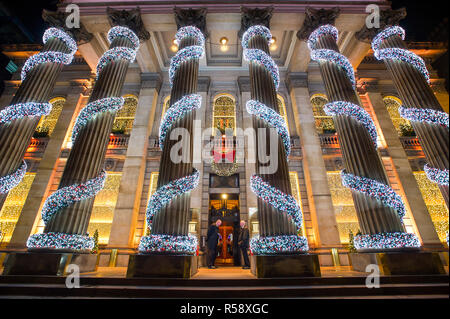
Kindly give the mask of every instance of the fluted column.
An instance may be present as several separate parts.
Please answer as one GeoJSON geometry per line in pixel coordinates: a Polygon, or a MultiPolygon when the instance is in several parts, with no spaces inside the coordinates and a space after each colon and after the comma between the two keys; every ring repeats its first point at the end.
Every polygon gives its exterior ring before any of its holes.
{"type": "MultiPolygon", "coordinates": [[[[390,27],[381,32],[374,40],[373,44],[373,48],[377,57],[384,60],[387,67],[390,72],[398,92],[402,100],[405,113],[401,112],[404,117],[410,120],[413,127],[419,139],[428,162],[427,166],[432,170],[437,169],[444,175],[446,174],[446,182],[441,179],[438,183],[440,189],[448,207],[449,203],[449,190],[448,181],[449,159],[449,139],[448,114],[445,114],[442,107],[433,92],[429,84],[429,75],[425,64],[422,59],[407,49],[407,45],[404,41],[404,30],[399,27],[390,27]],[[434,115],[439,114],[447,119],[447,125],[435,120],[434,115]],[[408,115],[408,110],[412,110],[416,115],[408,115]]],[[[432,181],[437,182],[431,177],[432,181]]],[[[430,176],[429,172],[426,174],[430,176]]]]}
{"type": "Polygon", "coordinates": [[[48,114],[51,110],[51,106],[48,102],[51,93],[55,85],[57,77],[61,71],[64,64],[70,64],[77,48],[75,41],[66,33],[60,29],[49,28],[44,35],[44,45],[41,52],[27,60],[22,70],[22,83],[13,98],[9,106],[3,107],[0,114],[0,209],[3,204],[9,190],[17,185],[25,174],[26,168],[23,163],[23,158],[30,141],[42,115],[48,114]],[[9,180],[9,186],[1,187],[6,183],[7,177],[15,175],[14,181],[9,180]]]}
{"type": "Polygon", "coordinates": [[[101,190],[107,174],[102,169],[116,110],[123,106],[123,100],[120,96],[129,64],[134,61],[136,52],[139,47],[139,39],[133,31],[125,27],[117,26],[110,30],[108,37],[110,48],[101,58],[97,67],[97,79],[87,106],[79,114],[74,127],[72,135],[73,145],[69,156],[57,191],[48,197],[42,209],[42,214],[45,225],[44,234],[37,234],[30,237],[27,244],[29,248],[43,248],[77,250],[89,249],[93,244],[92,238],[88,237],[87,231],[95,195],[101,190]]]}
{"type": "Polygon", "coordinates": [[[319,28],[311,34],[308,43],[312,53],[312,58],[318,62],[330,103],[326,108],[333,118],[338,134],[346,170],[343,179],[346,186],[351,188],[358,219],[362,235],[355,238],[356,248],[367,249],[411,248],[419,245],[417,238],[412,234],[406,234],[402,220],[405,209],[400,197],[389,186],[389,182],[376,146],[376,131],[372,119],[361,107],[354,88],[354,71],[347,59],[340,54],[337,42],[337,31],[331,24],[319,28]]]}

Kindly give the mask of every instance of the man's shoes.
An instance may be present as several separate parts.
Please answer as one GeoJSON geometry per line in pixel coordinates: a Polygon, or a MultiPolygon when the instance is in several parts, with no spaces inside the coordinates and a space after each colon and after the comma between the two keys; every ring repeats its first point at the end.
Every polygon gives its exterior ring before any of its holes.
{"type": "Polygon", "coordinates": [[[246,270],[251,269],[249,266],[246,266],[242,267],[242,269],[246,270]]]}
{"type": "Polygon", "coordinates": [[[214,266],[208,266],[208,269],[216,269],[216,267],[214,266]]]}

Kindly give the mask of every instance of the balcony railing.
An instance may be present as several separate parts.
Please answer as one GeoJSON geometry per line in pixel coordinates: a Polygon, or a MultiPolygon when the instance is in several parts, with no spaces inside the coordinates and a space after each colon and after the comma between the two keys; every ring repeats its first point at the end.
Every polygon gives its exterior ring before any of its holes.
{"type": "Polygon", "coordinates": [[[417,137],[400,137],[400,140],[402,144],[404,149],[409,150],[421,150],[422,148],[420,143],[417,137]]]}
{"type": "Polygon", "coordinates": [[[320,137],[320,141],[322,148],[331,148],[335,149],[340,148],[340,146],[338,136],[337,134],[320,134],[319,137],[320,137]]]}

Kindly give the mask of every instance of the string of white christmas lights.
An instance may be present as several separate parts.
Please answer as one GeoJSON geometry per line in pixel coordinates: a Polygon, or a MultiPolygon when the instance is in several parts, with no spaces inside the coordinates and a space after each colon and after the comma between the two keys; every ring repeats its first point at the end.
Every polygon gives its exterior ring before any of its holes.
{"type": "MultiPolygon", "coordinates": [[[[302,227],[302,214],[301,209],[295,199],[291,196],[272,186],[266,182],[258,175],[253,175],[250,181],[252,190],[258,198],[269,204],[280,211],[285,213],[289,216],[296,227],[298,233],[302,227]]],[[[281,236],[266,237],[262,236],[252,238],[250,245],[252,252],[259,255],[285,253],[296,253],[308,251],[308,243],[305,237],[294,235],[279,235],[281,236]]],[[[276,64],[270,56],[262,50],[249,48],[250,41],[255,37],[259,36],[264,38],[269,44],[272,37],[269,29],[263,26],[258,25],[249,28],[244,34],[242,40],[242,45],[244,49],[244,58],[248,61],[261,65],[269,72],[274,82],[275,89],[278,89],[280,82],[279,70],[276,64]]],[[[251,100],[246,104],[247,112],[258,117],[276,129],[282,140],[286,151],[286,156],[289,156],[291,147],[289,133],[284,120],[278,113],[259,101],[255,100],[251,100]]]]}
{"type": "MultiPolygon", "coordinates": [[[[156,191],[151,197],[148,203],[146,215],[147,219],[147,227],[151,232],[153,218],[160,210],[176,198],[196,188],[200,179],[200,174],[195,168],[192,174],[170,182],[160,187],[156,191]]],[[[195,254],[198,244],[196,237],[191,235],[183,236],[177,236],[166,234],[151,234],[142,237],[138,249],[142,253],[159,252],[181,254],[195,254]]],[[[187,47],[181,50],[172,58],[169,73],[169,77],[171,84],[181,64],[192,59],[201,58],[204,53],[204,45],[205,41],[202,32],[197,28],[192,26],[188,26],[179,29],[176,35],[176,40],[180,42],[187,38],[193,38],[197,40],[197,45],[187,47]]],[[[201,107],[201,96],[197,94],[191,94],[183,97],[172,105],[167,111],[161,123],[159,140],[161,150],[173,123],[183,118],[189,112],[201,107]]]]}

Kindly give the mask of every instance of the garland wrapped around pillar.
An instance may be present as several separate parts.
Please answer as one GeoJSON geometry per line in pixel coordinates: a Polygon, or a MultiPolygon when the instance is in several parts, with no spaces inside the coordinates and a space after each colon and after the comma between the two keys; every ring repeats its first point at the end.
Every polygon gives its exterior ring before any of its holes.
{"type": "Polygon", "coordinates": [[[194,26],[185,26],[180,28],[176,34],[176,39],[179,45],[179,50],[170,62],[169,78],[172,89],[170,106],[165,114],[160,127],[160,145],[162,153],[157,190],[150,198],[147,209],[147,225],[149,229],[149,235],[142,237],[139,247],[139,253],[167,253],[173,255],[193,255],[197,250],[197,237],[189,234],[188,230],[190,206],[190,191],[197,187],[200,179],[200,173],[192,167],[193,148],[192,133],[195,110],[201,107],[201,96],[196,94],[198,78],[199,59],[203,57],[205,40],[204,36],[201,30],[194,26]],[[189,152],[188,161],[174,162],[172,158],[171,149],[178,141],[172,140],[170,137],[172,130],[183,128],[182,134],[188,134],[181,139],[188,142],[183,144],[183,152],[189,152]]]}
{"type": "Polygon", "coordinates": [[[248,101],[246,107],[248,113],[254,115],[253,121],[257,136],[257,148],[261,147],[261,132],[265,129],[266,139],[262,142],[271,143],[269,129],[275,129],[278,134],[278,146],[276,154],[271,154],[271,161],[277,161],[278,165],[276,172],[269,174],[261,167],[261,163],[257,162],[257,174],[251,177],[251,188],[258,198],[258,212],[260,228],[260,236],[252,238],[250,248],[255,255],[265,255],[305,253],[309,250],[307,239],[300,235],[302,227],[302,214],[301,209],[295,199],[290,195],[291,191],[287,158],[290,153],[290,139],[286,123],[278,111],[277,96],[276,92],[280,83],[280,77],[277,65],[269,55],[269,46],[272,36],[268,28],[261,25],[255,25],[247,29],[242,38],[242,45],[244,49],[244,58],[250,62],[250,76],[252,100],[248,101]]]}
{"type": "Polygon", "coordinates": [[[30,57],[25,63],[21,72],[21,78],[22,82],[10,105],[0,110],[0,209],[8,192],[19,184],[25,175],[27,167],[23,157],[41,117],[50,113],[52,106],[48,101],[62,67],[71,63],[74,55],[77,50],[77,45],[74,39],[67,33],[61,29],[52,27],[46,30],[43,36],[44,45],[41,52],[30,57]]]}
{"type": "Polygon", "coordinates": [[[383,30],[373,39],[372,46],[376,58],[384,61],[392,76],[395,85],[404,104],[400,109],[401,116],[411,122],[414,129],[417,134],[428,162],[424,169],[429,179],[434,183],[438,184],[448,207],[449,203],[449,115],[444,112],[430,86],[430,76],[424,60],[414,53],[408,50],[404,41],[405,37],[405,30],[398,26],[392,26],[383,30]]]}
{"type": "Polygon", "coordinates": [[[405,232],[403,221],[405,213],[405,208],[401,198],[389,185],[388,179],[377,151],[377,134],[375,126],[369,114],[360,106],[355,90],[355,80],[354,71],[348,59],[340,53],[337,45],[338,35],[337,29],[331,25],[322,25],[309,36],[308,45],[311,51],[311,58],[319,63],[320,68],[330,103],[325,106],[325,112],[333,118],[337,130],[346,169],[342,173],[343,185],[351,189],[362,234],[354,237],[355,247],[359,250],[382,250],[412,248],[420,248],[420,243],[416,235],[405,232]]]}
{"type": "Polygon", "coordinates": [[[110,135],[116,111],[123,106],[124,100],[120,95],[129,64],[134,61],[140,45],[139,39],[135,33],[127,27],[115,26],[108,32],[108,39],[111,48],[102,55],[97,66],[97,79],[87,106],[81,110],[76,120],[72,134],[73,145],[62,176],[58,190],[47,198],[42,210],[42,218],[45,224],[44,233],[30,236],[27,243],[28,249],[53,249],[74,251],[91,250],[94,244],[94,240],[87,233],[93,203],[95,196],[103,187],[106,177],[106,172],[102,169],[110,135]]]}

